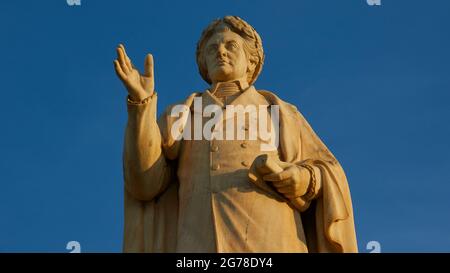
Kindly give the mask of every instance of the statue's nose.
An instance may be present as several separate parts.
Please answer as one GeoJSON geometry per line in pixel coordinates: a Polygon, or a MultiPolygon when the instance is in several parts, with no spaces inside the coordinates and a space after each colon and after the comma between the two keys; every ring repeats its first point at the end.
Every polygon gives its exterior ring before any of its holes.
{"type": "Polygon", "coordinates": [[[217,49],[217,56],[220,57],[226,57],[227,54],[226,49],[224,45],[219,45],[219,47],[217,49]]]}

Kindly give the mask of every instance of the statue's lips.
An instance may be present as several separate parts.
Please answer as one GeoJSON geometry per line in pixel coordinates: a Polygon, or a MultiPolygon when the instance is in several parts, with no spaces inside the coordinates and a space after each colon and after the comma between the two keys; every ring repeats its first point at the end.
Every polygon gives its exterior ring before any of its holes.
{"type": "Polygon", "coordinates": [[[217,66],[224,66],[230,64],[228,62],[224,61],[220,60],[222,61],[218,61],[216,62],[217,66]]]}

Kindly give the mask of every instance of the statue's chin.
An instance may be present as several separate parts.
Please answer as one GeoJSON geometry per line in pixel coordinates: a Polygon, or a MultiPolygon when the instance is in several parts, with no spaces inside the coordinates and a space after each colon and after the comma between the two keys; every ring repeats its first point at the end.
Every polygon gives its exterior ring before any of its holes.
{"type": "Polygon", "coordinates": [[[234,71],[226,69],[220,69],[222,70],[216,71],[210,75],[210,79],[214,82],[223,82],[235,80],[240,77],[236,77],[234,71]]]}

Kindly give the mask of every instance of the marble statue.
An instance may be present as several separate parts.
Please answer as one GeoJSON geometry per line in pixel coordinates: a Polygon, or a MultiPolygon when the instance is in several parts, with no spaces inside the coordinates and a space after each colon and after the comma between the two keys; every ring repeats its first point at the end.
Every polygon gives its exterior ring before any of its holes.
{"type": "Polygon", "coordinates": [[[202,33],[197,46],[196,57],[200,75],[210,85],[207,90],[190,94],[186,99],[168,107],[157,120],[157,94],[155,90],[152,54],[146,56],[143,74],[134,67],[123,46],[119,44],[114,64],[116,73],[128,92],[127,100],[128,120],[126,130],[123,156],[125,188],[125,219],[123,252],[357,252],[352,203],[346,176],[340,164],[319,138],[296,107],[282,100],[270,91],[256,89],[254,84],[263,67],[264,55],[261,38],[252,26],[237,16],[227,16],[213,21],[202,33]],[[269,137],[260,129],[265,126],[270,130],[269,137]]]}

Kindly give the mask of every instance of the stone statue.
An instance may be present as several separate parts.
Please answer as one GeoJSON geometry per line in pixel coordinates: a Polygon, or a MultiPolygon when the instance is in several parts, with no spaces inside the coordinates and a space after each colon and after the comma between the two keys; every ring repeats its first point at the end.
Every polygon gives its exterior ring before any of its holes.
{"type": "Polygon", "coordinates": [[[127,55],[123,45],[119,45],[114,63],[116,73],[127,89],[128,120],[125,137],[124,152],[125,205],[124,252],[357,252],[357,247],[351,198],[345,174],[339,163],[315,133],[296,107],[280,99],[272,92],[256,89],[253,85],[262,69],[264,58],[261,38],[252,26],[237,16],[226,16],[211,23],[201,34],[196,53],[198,68],[202,77],[210,86],[207,91],[190,94],[184,101],[171,106],[157,119],[157,95],[154,89],[153,58],[150,54],[146,56],[144,73],[140,74],[127,55]],[[272,139],[251,132],[256,123],[259,131],[267,121],[272,139]],[[255,115],[250,109],[266,109],[255,115]]]}

